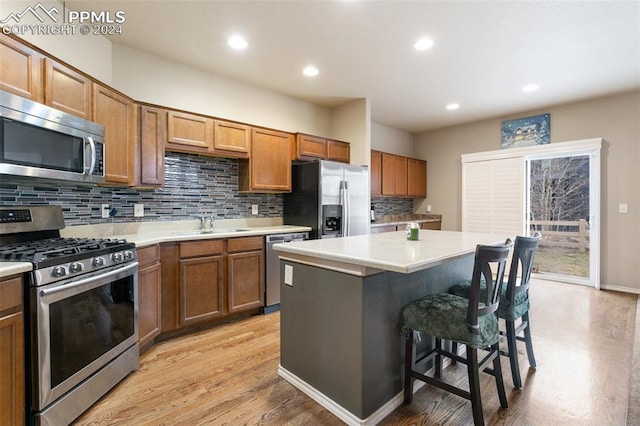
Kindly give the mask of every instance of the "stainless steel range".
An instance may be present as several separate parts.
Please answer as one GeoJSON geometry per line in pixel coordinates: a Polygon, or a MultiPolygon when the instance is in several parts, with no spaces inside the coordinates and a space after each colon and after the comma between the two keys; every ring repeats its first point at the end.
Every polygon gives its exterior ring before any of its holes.
{"type": "Polygon", "coordinates": [[[31,411],[30,423],[44,425],[68,425],[116,384],[138,367],[138,314],[137,275],[138,265],[134,243],[116,239],[61,238],[59,230],[65,227],[60,206],[35,206],[31,207],[0,207],[0,262],[31,262],[34,271],[25,274],[26,344],[27,363],[26,386],[26,402],[31,411]]]}

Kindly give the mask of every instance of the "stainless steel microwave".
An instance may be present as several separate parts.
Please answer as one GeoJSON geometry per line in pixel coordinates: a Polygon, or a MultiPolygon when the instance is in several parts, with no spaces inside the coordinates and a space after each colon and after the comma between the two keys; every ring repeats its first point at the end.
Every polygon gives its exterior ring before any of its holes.
{"type": "Polygon", "coordinates": [[[100,125],[15,95],[0,89],[0,175],[14,175],[73,181],[81,183],[101,183],[105,181],[105,162],[104,127],[100,125]]]}

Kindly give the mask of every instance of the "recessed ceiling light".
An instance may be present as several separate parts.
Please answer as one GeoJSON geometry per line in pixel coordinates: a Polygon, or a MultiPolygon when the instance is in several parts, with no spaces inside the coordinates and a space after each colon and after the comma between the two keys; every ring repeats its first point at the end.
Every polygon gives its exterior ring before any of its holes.
{"type": "Polygon", "coordinates": [[[414,47],[417,50],[426,50],[430,48],[434,45],[434,41],[432,39],[425,37],[419,39],[415,42],[414,47]]]}
{"type": "Polygon", "coordinates": [[[309,65],[303,69],[303,74],[306,76],[311,77],[316,76],[319,74],[319,70],[314,66],[313,65],[309,65]]]}
{"type": "Polygon", "coordinates": [[[459,108],[460,106],[459,104],[455,103],[450,103],[452,104],[448,104],[446,107],[447,110],[455,110],[459,108]]]}
{"type": "Polygon", "coordinates": [[[532,92],[538,90],[540,86],[536,84],[529,84],[525,86],[524,86],[522,90],[525,92],[532,92]]]}
{"type": "Polygon", "coordinates": [[[245,38],[239,35],[234,35],[228,39],[228,45],[232,48],[237,50],[241,50],[246,48],[248,45],[248,43],[245,38]]]}

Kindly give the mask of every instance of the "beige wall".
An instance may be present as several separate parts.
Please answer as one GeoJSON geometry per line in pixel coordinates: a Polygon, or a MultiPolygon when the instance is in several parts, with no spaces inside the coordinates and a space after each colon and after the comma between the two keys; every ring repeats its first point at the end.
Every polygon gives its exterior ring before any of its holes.
{"type": "Polygon", "coordinates": [[[370,103],[369,99],[359,99],[335,108],[332,110],[331,121],[331,129],[329,136],[336,139],[349,142],[350,148],[351,164],[362,165],[369,165],[370,161],[371,134],[370,103]]]}
{"type": "Polygon", "coordinates": [[[243,122],[293,132],[303,132],[325,136],[329,135],[331,123],[331,110],[252,85],[224,77],[120,45],[113,44],[113,86],[137,100],[243,122]]]}
{"type": "Polygon", "coordinates": [[[371,149],[403,156],[412,157],[414,156],[414,142],[412,134],[401,130],[378,123],[372,121],[371,126],[371,149]]]}
{"type": "Polygon", "coordinates": [[[623,94],[542,109],[525,113],[426,132],[415,136],[415,153],[417,157],[428,161],[428,198],[419,205],[418,211],[424,212],[427,203],[432,205],[432,212],[443,214],[443,230],[459,230],[461,226],[461,154],[500,149],[500,125],[503,120],[545,113],[551,113],[551,143],[599,137],[603,137],[605,142],[602,152],[601,190],[601,281],[603,287],[622,287],[640,293],[640,264],[634,242],[640,241],[640,91],[623,94]],[[629,214],[618,214],[618,203],[628,203],[629,214]]]}

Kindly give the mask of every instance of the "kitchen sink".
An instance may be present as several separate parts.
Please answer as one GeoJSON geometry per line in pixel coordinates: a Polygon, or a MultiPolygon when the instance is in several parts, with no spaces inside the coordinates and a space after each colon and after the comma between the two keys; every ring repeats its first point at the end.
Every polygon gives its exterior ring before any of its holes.
{"type": "Polygon", "coordinates": [[[171,234],[176,235],[203,235],[214,234],[231,233],[251,231],[249,229],[239,228],[220,228],[218,229],[214,229],[210,231],[198,230],[189,230],[174,232],[171,234]]]}

